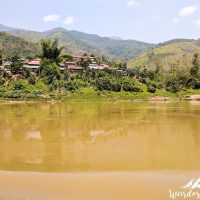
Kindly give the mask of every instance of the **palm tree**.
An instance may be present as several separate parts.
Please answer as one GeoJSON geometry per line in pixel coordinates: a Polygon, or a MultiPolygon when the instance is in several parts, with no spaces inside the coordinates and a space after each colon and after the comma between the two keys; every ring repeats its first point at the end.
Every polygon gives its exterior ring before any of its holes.
{"type": "Polygon", "coordinates": [[[64,48],[65,47],[59,47],[58,44],[58,38],[56,38],[52,40],[46,39],[41,41],[42,52],[41,57],[42,59],[46,59],[57,64],[59,64],[61,57],[61,53],[64,48]]]}

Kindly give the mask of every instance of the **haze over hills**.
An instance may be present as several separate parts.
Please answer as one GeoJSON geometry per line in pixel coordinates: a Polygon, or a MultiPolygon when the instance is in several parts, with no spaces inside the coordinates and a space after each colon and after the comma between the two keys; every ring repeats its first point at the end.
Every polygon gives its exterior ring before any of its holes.
{"type": "Polygon", "coordinates": [[[69,31],[63,28],[56,28],[48,31],[42,32],[32,31],[21,29],[12,28],[0,25],[0,30],[12,35],[34,42],[39,42],[41,39],[48,38],[58,37],[61,45],[65,46],[65,51],[73,53],[84,52],[93,53],[100,56],[104,56],[103,55],[112,59],[124,60],[127,61],[143,52],[149,48],[155,46],[154,44],[146,43],[134,40],[122,40],[118,38],[101,37],[97,35],[93,34],[89,34],[77,31],[69,31]]]}

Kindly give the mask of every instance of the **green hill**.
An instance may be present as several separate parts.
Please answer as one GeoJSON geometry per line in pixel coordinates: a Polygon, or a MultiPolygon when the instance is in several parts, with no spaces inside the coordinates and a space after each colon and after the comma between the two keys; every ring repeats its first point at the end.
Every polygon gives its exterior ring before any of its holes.
{"type": "Polygon", "coordinates": [[[34,55],[39,53],[39,45],[35,43],[31,42],[30,42],[19,37],[13,36],[3,32],[0,32],[0,49],[4,57],[11,57],[14,55],[18,55],[24,57],[30,56],[34,56],[34,55]]]}
{"type": "MultiPolygon", "coordinates": [[[[48,31],[42,32],[31,31],[20,29],[13,29],[8,27],[6,32],[12,35],[16,36],[36,42],[40,41],[41,39],[48,38],[58,37],[61,45],[65,46],[65,51],[73,53],[86,52],[96,54],[98,57],[103,55],[113,59],[123,60],[127,61],[136,56],[140,54],[149,48],[156,46],[153,44],[151,44],[133,40],[129,40],[113,39],[106,37],[101,37],[97,35],[93,34],[89,34],[81,32],[75,31],[69,31],[63,28],[56,28],[48,31]]],[[[3,31],[6,30],[4,25],[3,31]]],[[[1,25],[0,30],[1,32],[1,25]]]]}
{"type": "Polygon", "coordinates": [[[166,42],[162,44],[160,44],[156,47],[151,49],[144,53],[129,61],[128,65],[130,68],[137,67],[145,66],[149,69],[153,69],[157,67],[161,67],[165,70],[169,70],[173,68],[173,67],[178,68],[178,67],[182,68],[191,66],[191,60],[194,54],[199,52],[200,54],[200,46],[199,41],[191,40],[171,40],[173,41],[166,42]]]}

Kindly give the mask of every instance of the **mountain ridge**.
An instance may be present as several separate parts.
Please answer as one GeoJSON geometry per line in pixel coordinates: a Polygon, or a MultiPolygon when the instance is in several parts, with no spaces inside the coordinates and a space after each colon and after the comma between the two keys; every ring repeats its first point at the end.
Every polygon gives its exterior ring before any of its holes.
{"type": "Polygon", "coordinates": [[[49,38],[58,37],[61,45],[65,46],[66,52],[68,48],[70,53],[85,52],[93,53],[99,56],[105,56],[109,58],[127,61],[143,52],[149,48],[155,46],[155,44],[147,43],[135,40],[122,40],[112,39],[108,37],[101,37],[96,34],[90,34],[82,32],[72,30],[68,30],[61,27],[56,28],[43,32],[31,31],[23,29],[7,27],[2,25],[3,29],[2,30],[0,25],[0,31],[3,31],[11,35],[13,35],[34,42],[38,42],[42,39],[49,38]]]}

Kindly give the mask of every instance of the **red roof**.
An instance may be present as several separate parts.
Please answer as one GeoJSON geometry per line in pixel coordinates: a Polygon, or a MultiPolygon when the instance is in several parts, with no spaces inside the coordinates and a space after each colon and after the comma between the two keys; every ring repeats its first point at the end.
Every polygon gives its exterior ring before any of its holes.
{"type": "Polygon", "coordinates": [[[38,65],[39,66],[40,65],[40,61],[38,60],[32,60],[34,61],[30,61],[26,64],[31,65],[38,65]]]}

